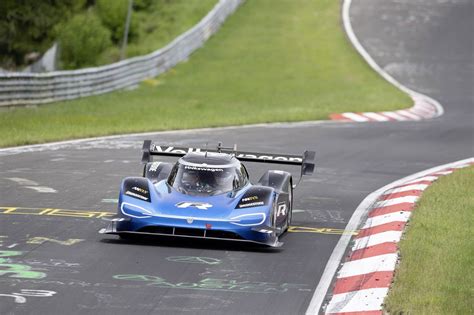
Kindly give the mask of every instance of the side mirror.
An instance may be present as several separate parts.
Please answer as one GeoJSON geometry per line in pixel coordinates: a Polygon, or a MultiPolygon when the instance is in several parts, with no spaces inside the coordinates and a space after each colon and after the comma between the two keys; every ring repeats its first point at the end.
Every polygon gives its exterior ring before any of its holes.
{"type": "Polygon", "coordinates": [[[233,180],[233,190],[235,190],[239,188],[239,181],[237,176],[235,176],[233,180]]]}

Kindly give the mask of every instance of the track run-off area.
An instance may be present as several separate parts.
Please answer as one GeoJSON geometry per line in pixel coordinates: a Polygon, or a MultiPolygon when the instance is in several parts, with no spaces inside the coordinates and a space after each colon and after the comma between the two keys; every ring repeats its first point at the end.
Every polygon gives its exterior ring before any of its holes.
{"type": "MultiPolygon", "coordinates": [[[[440,102],[445,109],[445,114],[432,120],[360,123],[354,122],[316,122],[207,129],[122,136],[0,150],[0,314],[7,314],[240,314],[306,314],[332,254],[343,234],[357,231],[344,231],[359,204],[372,192],[403,177],[440,165],[474,156],[473,140],[474,126],[472,4],[470,0],[433,1],[429,0],[393,1],[359,0],[352,4],[350,15],[355,34],[378,65],[401,83],[440,102]],[[316,151],[316,172],[295,189],[293,227],[282,239],[284,246],[278,250],[231,243],[188,240],[152,239],[132,242],[98,234],[98,230],[107,224],[103,219],[115,212],[120,181],[123,177],[141,174],[140,150],[144,138],[155,142],[197,147],[221,141],[225,144],[237,143],[242,150],[299,154],[307,149],[316,151]]],[[[268,166],[247,163],[251,179],[257,180],[268,166]]],[[[281,167],[297,176],[298,169],[281,167]]],[[[322,298],[323,304],[330,300],[326,296],[322,298]]]]}

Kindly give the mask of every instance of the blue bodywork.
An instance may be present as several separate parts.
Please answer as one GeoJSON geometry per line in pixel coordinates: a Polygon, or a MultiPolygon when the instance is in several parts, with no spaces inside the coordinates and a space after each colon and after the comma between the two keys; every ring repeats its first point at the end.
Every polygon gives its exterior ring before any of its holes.
{"type": "Polygon", "coordinates": [[[288,213],[283,212],[277,217],[274,210],[279,194],[274,188],[248,184],[237,191],[211,196],[194,196],[181,193],[168,185],[165,179],[153,184],[148,178],[128,178],[123,181],[119,197],[118,210],[118,215],[102,233],[124,235],[132,233],[204,238],[254,242],[277,247],[282,246],[277,237],[281,232],[288,213]],[[126,183],[134,180],[140,181],[132,189],[143,192],[148,191],[147,200],[132,192],[126,183]]]}
{"type": "Polygon", "coordinates": [[[220,142],[215,151],[206,149],[157,145],[150,140],[145,140],[142,149],[143,177],[128,177],[123,180],[120,191],[117,216],[99,233],[119,235],[122,239],[135,234],[159,235],[252,242],[274,247],[281,247],[278,237],[288,230],[291,223],[294,185],[291,173],[279,170],[267,170],[261,177],[257,184],[251,184],[248,173],[241,161],[296,165],[301,166],[301,176],[313,174],[315,152],[306,150],[302,156],[238,151],[236,145],[231,149],[222,147],[220,142]],[[153,160],[153,156],[174,156],[180,158],[175,164],[153,160]]]}

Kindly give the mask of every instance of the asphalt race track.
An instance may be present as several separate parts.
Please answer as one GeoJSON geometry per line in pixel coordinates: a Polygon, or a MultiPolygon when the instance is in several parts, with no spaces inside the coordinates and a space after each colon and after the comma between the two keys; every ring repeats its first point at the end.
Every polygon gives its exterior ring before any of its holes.
{"type": "MultiPolygon", "coordinates": [[[[432,121],[385,123],[306,123],[167,133],[82,142],[49,147],[0,152],[0,314],[300,314],[305,312],[331,253],[354,210],[367,194],[399,178],[441,164],[474,156],[473,4],[471,0],[360,0],[353,3],[351,14],[354,30],[364,46],[377,62],[399,81],[411,88],[437,99],[445,108],[445,115],[432,121]],[[284,248],[279,250],[230,243],[157,239],[133,242],[119,241],[116,237],[100,235],[96,232],[106,224],[102,219],[115,212],[119,184],[123,177],[141,174],[140,155],[141,141],[147,137],[157,142],[191,146],[203,146],[208,143],[238,144],[241,150],[295,153],[308,149],[317,151],[317,172],[302,183],[295,193],[294,230],[283,238],[284,248]]],[[[247,164],[255,181],[269,165],[247,164]]],[[[298,168],[282,167],[297,175],[298,168]]]]}

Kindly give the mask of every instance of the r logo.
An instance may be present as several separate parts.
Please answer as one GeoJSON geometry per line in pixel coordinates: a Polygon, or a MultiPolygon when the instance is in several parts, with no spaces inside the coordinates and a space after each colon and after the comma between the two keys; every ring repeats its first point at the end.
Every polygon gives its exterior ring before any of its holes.
{"type": "Polygon", "coordinates": [[[175,206],[179,208],[183,208],[194,207],[202,210],[206,210],[214,205],[211,204],[202,202],[180,202],[175,205],[175,206]]]}
{"type": "Polygon", "coordinates": [[[283,204],[279,204],[277,210],[277,217],[284,215],[286,215],[287,209],[287,207],[285,203],[281,203],[283,204]]]}

